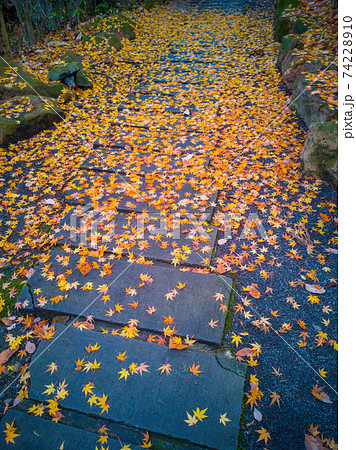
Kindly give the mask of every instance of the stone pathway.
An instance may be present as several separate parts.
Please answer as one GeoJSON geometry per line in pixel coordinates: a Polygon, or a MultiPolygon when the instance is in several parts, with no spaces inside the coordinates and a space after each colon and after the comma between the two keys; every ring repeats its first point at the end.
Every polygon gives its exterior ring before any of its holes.
{"type": "MultiPolygon", "coordinates": [[[[100,443],[111,448],[157,448],[194,448],[237,449],[246,365],[234,360],[221,346],[225,323],[231,313],[232,283],[230,278],[205,273],[214,252],[218,229],[210,223],[219,193],[210,174],[209,148],[215,148],[219,138],[219,97],[226,70],[220,65],[230,54],[231,48],[216,35],[194,43],[194,30],[190,29],[171,48],[170,52],[155,62],[153,69],[121,105],[109,128],[94,144],[93,151],[63,190],[64,200],[68,205],[67,213],[51,238],[54,248],[45,262],[36,269],[20,298],[30,300],[29,310],[54,317],[54,339],[41,342],[31,362],[31,385],[28,398],[5,416],[7,422],[14,420],[21,437],[15,440],[15,448],[94,448],[100,443]],[[47,401],[54,409],[33,415],[24,412],[47,401]],[[127,255],[126,260],[117,261],[117,256],[127,255]]],[[[220,1],[178,2],[172,8],[196,10],[197,14],[204,13],[204,8],[232,11],[244,2],[220,1]]]]}

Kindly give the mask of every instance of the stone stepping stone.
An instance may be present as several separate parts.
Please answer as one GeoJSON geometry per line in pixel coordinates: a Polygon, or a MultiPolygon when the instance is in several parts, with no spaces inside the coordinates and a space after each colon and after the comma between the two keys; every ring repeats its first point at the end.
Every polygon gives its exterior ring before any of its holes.
{"type": "MultiPolygon", "coordinates": [[[[90,449],[100,449],[100,443],[97,442],[101,434],[66,425],[59,422],[57,423],[52,422],[50,418],[46,419],[22,412],[16,409],[9,409],[3,417],[1,423],[0,447],[22,450],[37,450],[60,449],[63,443],[63,449],[67,450],[90,449]],[[15,433],[20,435],[14,438],[14,443],[7,445],[5,441],[5,436],[3,432],[6,430],[6,422],[10,425],[14,420],[15,433]]],[[[118,440],[108,438],[105,448],[108,446],[113,449],[118,448],[118,440]]],[[[139,450],[140,446],[131,444],[130,445],[131,450],[139,450]]],[[[122,442],[122,446],[126,445],[122,442]]],[[[100,428],[99,423],[97,428],[100,428]]]]}
{"type": "Polygon", "coordinates": [[[121,104],[118,108],[118,111],[126,113],[127,112],[131,113],[132,111],[136,112],[143,111],[152,113],[156,113],[160,114],[165,113],[181,115],[191,115],[197,112],[198,110],[196,106],[192,104],[184,104],[183,102],[175,101],[166,97],[161,98],[160,97],[158,101],[150,96],[141,95],[141,101],[139,101],[135,98],[130,101],[129,99],[121,104]]]}
{"type": "Polygon", "coordinates": [[[111,150],[118,149],[124,149],[128,144],[135,151],[141,150],[150,151],[155,151],[168,154],[180,154],[181,152],[188,153],[202,153],[206,154],[215,149],[217,139],[212,135],[206,135],[190,133],[178,135],[160,131],[153,132],[154,130],[147,131],[143,130],[135,129],[129,133],[123,133],[121,127],[111,127],[106,132],[107,134],[97,139],[93,145],[94,149],[106,148],[111,150]]]}
{"type": "Polygon", "coordinates": [[[210,58],[202,54],[200,58],[195,55],[185,54],[187,55],[181,55],[174,53],[170,53],[157,60],[160,62],[166,62],[168,61],[176,63],[180,63],[201,64],[203,63],[208,64],[220,64],[224,62],[225,56],[220,57],[222,58],[217,58],[216,54],[211,56],[210,58]]]}
{"type": "Polygon", "coordinates": [[[206,45],[206,48],[201,50],[195,49],[190,50],[185,47],[180,47],[171,48],[170,52],[167,56],[176,56],[181,57],[201,59],[209,58],[218,61],[222,61],[225,57],[231,53],[231,50],[227,47],[208,45],[206,45]]]}
{"type": "Polygon", "coordinates": [[[90,203],[122,211],[135,212],[168,213],[178,211],[185,216],[192,214],[197,216],[203,214],[207,217],[203,220],[210,221],[212,216],[215,203],[217,199],[217,192],[213,192],[213,179],[205,178],[206,174],[202,166],[201,175],[198,170],[193,177],[185,177],[182,170],[175,174],[157,177],[155,173],[147,174],[145,179],[137,175],[123,176],[115,173],[83,171],[69,181],[63,190],[64,198],[66,203],[77,205],[86,205],[90,203]],[[204,184],[208,186],[209,191],[204,194],[204,184]]]}
{"type": "Polygon", "coordinates": [[[194,101],[195,97],[199,98],[209,99],[213,101],[217,101],[220,96],[220,89],[218,85],[214,87],[210,85],[206,87],[205,91],[201,91],[196,85],[188,84],[181,84],[180,86],[172,84],[170,86],[168,83],[152,84],[143,83],[137,86],[136,91],[137,93],[160,96],[162,95],[173,96],[184,95],[194,101]]]}
{"type": "Polygon", "coordinates": [[[198,116],[182,116],[172,115],[165,113],[152,115],[144,111],[141,111],[137,113],[128,113],[119,116],[111,122],[111,126],[119,125],[127,127],[132,127],[149,130],[155,129],[161,131],[174,131],[178,133],[203,133],[207,134],[216,133],[218,129],[215,123],[215,115],[210,115],[201,114],[198,116]]]}
{"type": "Polygon", "coordinates": [[[109,260],[104,261],[93,257],[85,258],[92,268],[84,277],[80,270],[81,256],[60,251],[51,251],[49,259],[37,268],[28,282],[35,308],[43,312],[84,317],[91,316],[96,320],[107,322],[115,326],[125,326],[131,320],[136,320],[138,329],[163,334],[168,325],[175,328],[177,335],[184,337],[188,335],[199,341],[218,346],[222,339],[228,304],[232,290],[232,283],[231,279],[213,274],[196,273],[188,271],[183,272],[174,267],[144,265],[125,261],[109,260]],[[57,280],[51,280],[53,274],[57,277],[66,272],[69,268],[73,271],[65,278],[67,283],[79,282],[78,286],[64,292],[57,285],[57,280]],[[98,287],[104,285],[108,286],[108,291],[98,297],[98,287]],[[81,289],[89,282],[93,284],[93,290],[81,289]],[[127,294],[129,288],[135,289],[136,293],[127,294]],[[149,281],[143,283],[142,277],[147,275],[149,281]],[[221,295],[221,301],[216,299],[215,295],[221,295]],[[165,322],[171,316],[173,323],[165,322]],[[176,291],[172,299],[169,294],[176,291]],[[42,292],[34,293],[39,287],[42,292]],[[213,328],[208,324],[215,321],[213,328]],[[105,272],[110,265],[109,273],[105,272]],[[181,289],[176,287],[186,285],[181,289]]]}
{"type": "Polygon", "coordinates": [[[90,209],[88,205],[83,208],[79,207],[69,210],[51,236],[51,244],[56,245],[63,245],[66,250],[72,247],[86,247],[93,250],[101,249],[117,255],[133,255],[139,260],[143,258],[171,263],[176,262],[182,266],[190,266],[205,267],[210,262],[215,245],[217,234],[217,228],[201,223],[182,223],[174,218],[172,223],[171,217],[158,214],[151,214],[146,219],[146,215],[124,214],[102,209],[90,209]]]}
{"type": "Polygon", "coordinates": [[[158,96],[139,94],[130,94],[127,98],[118,108],[118,111],[132,110],[137,111],[142,110],[148,112],[154,112],[158,114],[164,113],[189,115],[193,115],[196,113],[204,114],[207,109],[211,112],[217,111],[219,106],[216,101],[211,101],[204,99],[204,101],[195,101],[195,103],[190,100],[186,99],[182,96],[172,97],[174,96],[162,95],[158,96]]]}
{"type": "MultiPolygon", "coordinates": [[[[207,78],[217,78],[217,81],[220,82],[221,75],[226,72],[226,68],[215,68],[210,65],[205,65],[201,64],[200,67],[192,66],[188,65],[184,66],[185,65],[170,64],[169,66],[157,68],[156,70],[149,72],[150,77],[157,79],[161,79],[166,80],[170,76],[175,77],[183,77],[194,82],[198,79],[202,77],[203,81],[207,78]]],[[[179,78],[178,79],[174,81],[179,81],[179,78]]]]}
{"type": "MultiPolygon", "coordinates": [[[[57,324],[54,340],[39,343],[37,351],[40,356],[31,363],[31,385],[28,397],[35,402],[44,402],[53,397],[43,394],[50,382],[57,386],[65,380],[67,395],[59,402],[64,414],[67,409],[96,417],[166,437],[181,439],[191,444],[193,448],[206,447],[213,449],[236,450],[238,441],[238,435],[246,367],[234,360],[218,355],[203,354],[187,349],[183,351],[171,350],[166,346],[123,337],[103,334],[87,330],[82,330],[57,324]],[[100,368],[96,370],[75,370],[78,359],[93,363],[100,363],[100,368]],[[196,420],[196,425],[190,426],[184,421],[194,416],[194,412],[205,411],[201,421],[196,420]],[[46,371],[53,360],[59,369],[50,375],[46,371]],[[87,353],[86,348],[91,344],[100,347],[98,351],[87,353]],[[191,373],[190,368],[198,366],[201,371],[197,377],[191,373]],[[83,390],[86,386],[92,389],[86,396],[83,390]],[[118,360],[117,356],[124,354],[124,361],[118,360]],[[93,396],[101,400],[102,408],[97,400],[93,402],[93,396]],[[221,420],[225,418],[230,419],[224,425],[221,420]],[[166,366],[168,374],[164,372],[166,366]]],[[[155,449],[155,442],[153,437],[152,445],[155,449]]]]}
{"type": "Polygon", "coordinates": [[[166,155],[155,152],[141,152],[133,151],[130,146],[130,149],[125,148],[114,151],[110,149],[102,149],[99,151],[95,151],[82,163],[81,168],[91,170],[102,171],[126,174],[136,174],[141,176],[154,173],[161,174],[179,172],[185,176],[195,176],[197,171],[205,169],[209,164],[210,158],[194,154],[183,156],[166,155]]]}
{"type": "Polygon", "coordinates": [[[199,62],[193,64],[189,62],[173,62],[167,61],[169,62],[160,62],[159,64],[160,70],[164,71],[177,72],[181,73],[184,72],[202,72],[210,74],[220,73],[222,72],[226,73],[229,69],[223,65],[222,66],[222,62],[216,62],[216,64],[208,63],[204,61],[199,62]]]}
{"type": "Polygon", "coordinates": [[[217,76],[214,78],[208,77],[207,74],[203,74],[187,72],[179,73],[174,73],[166,71],[161,73],[157,72],[149,73],[144,79],[149,83],[166,83],[198,85],[207,85],[212,84],[219,83],[223,80],[217,76]]]}

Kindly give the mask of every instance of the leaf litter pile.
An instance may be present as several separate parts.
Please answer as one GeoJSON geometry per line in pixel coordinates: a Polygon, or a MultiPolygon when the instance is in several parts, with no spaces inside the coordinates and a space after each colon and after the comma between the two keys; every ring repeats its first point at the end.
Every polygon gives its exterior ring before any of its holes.
{"type": "MultiPolygon", "coordinates": [[[[38,309],[63,302],[70,291],[97,291],[108,317],[120,315],[125,307],[110,295],[110,285],[105,282],[115,261],[126,260],[142,265],[141,275],[126,287],[129,316],[126,326],[115,329],[98,327],[102,333],[143,339],[178,350],[194,346],[194,336],[179,337],[171,314],[162,317],[162,335],[143,334],[134,312],[140,308],[150,316],[160,313],[153,300],[136,301],[137,293],[158,281],[147,274],[147,265],[156,265],[149,251],[163,252],[176,270],[222,274],[234,279],[235,295],[228,307],[222,293],[215,293],[220,313],[228,312],[223,345],[231,356],[248,365],[241,429],[241,446],[254,448],[337,448],[337,216],[336,195],[327,184],[301,175],[300,153],[307,133],[288,106],[288,99],[275,66],[279,45],[273,41],[272,15],[264,13],[188,12],[167,6],[135,14],[136,41],[125,41],[120,53],[78,39],[88,28],[95,32],[95,23],[84,24],[59,36],[50,36],[23,61],[32,72],[47,82],[46,67],[68,48],[84,56],[84,68],[95,83],[93,90],[78,92],[78,99],[67,104],[60,102],[67,116],[57,127],[1,151],[1,300],[5,330],[0,358],[0,382],[3,390],[20,374],[13,397],[2,408],[7,410],[26,398],[30,379],[29,361],[40,340],[55,338],[54,324],[24,311],[30,299],[15,300],[37,264],[43,263],[42,277],[53,282],[53,297],[44,297],[39,286],[34,292],[38,309]],[[74,232],[87,237],[74,247],[65,238],[71,225],[61,220],[74,212],[82,220],[74,232]],[[98,228],[87,235],[93,216],[88,203],[104,217],[98,228]],[[137,213],[146,216],[144,239],[137,232],[137,213]],[[55,272],[49,254],[53,247],[66,252],[66,256],[57,256],[55,272]],[[200,253],[200,267],[189,267],[191,256],[200,253]],[[159,215],[167,219],[161,233],[148,234],[159,227],[159,215]],[[176,226],[189,238],[178,242],[174,233],[176,226]],[[92,283],[90,275],[99,270],[101,283],[92,283]],[[213,227],[219,228],[215,243],[211,235],[213,227]],[[160,213],[153,219],[148,213],[160,213]],[[69,264],[75,256],[77,265],[69,264]]],[[[50,377],[58,368],[55,361],[47,367],[48,381],[44,388],[49,401],[32,405],[29,412],[39,416],[48,413],[54,422],[62,420],[61,402],[69,393],[64,380],[54,385],[50,377]]],[[[175,370],[168,361],[162,365],[144,361],[130,361],[124,350],[117,354],[119,382],[154,371],[167,378],[175,370]]],[[[73,371],[94,373],[101,369],[100,347],[92,340],[84,352],[79,349],[73,371]]],[[[83,387],[83,396],[104,417],[111,405],[105,392],[96,392],[94,380],[83,387]]],[[[182,427],[195,427],[210,414],[201,404],[182,417],[182,427]]],[[[175,302],[189,286],[180,283],[164,295],[167,302],[175,302]]],[[[73,323],[78,329],[95,329],[95,320],[90,315],[73,323]]],[[[18,433],[14,424],[7,424],[6,442],[14,442],[18,433]]],[[[201,366],[195,364],[188,369],[192,378],[207,376],[201,366]]],[[[218,426],[229,426],[229,414],[222,410],[218,426]]],[[[201,327],[216,327],[221,319],[218,314],[201,327]]],[[[148,434],[142,439],[142,447],[155,447],[148,434]]],[[[103,427],[98,442],[105,445],[108,431],[103,427]]]]}

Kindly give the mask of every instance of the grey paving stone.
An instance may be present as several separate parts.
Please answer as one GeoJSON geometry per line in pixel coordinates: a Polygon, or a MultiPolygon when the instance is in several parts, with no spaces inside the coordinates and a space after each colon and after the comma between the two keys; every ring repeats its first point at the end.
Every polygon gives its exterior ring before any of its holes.
{"type": "Polygon", "coordinates": [[[89,205],[70,209],[51,236],[51,244],[64,245],[71,247],[85,247],[96,250],[102,247],[108,252],[120,255],[133,254],[136,258],[143,257],[149,260],[157,260],[170,263],[178,258],[178,264],[191,266],[206,267],[212,256],[216,242],[217,228],[199,223],[187,223],[183,220],[179,221],[176,217],[150,214],[149,216],[144,215],[126,214],[118,213],[107,208],[99,209],[94,209],[89,205]]]}
{"type": "Polygon", "coordinates": [[[208,106],[211,110],[215,101],[209,101],[209,99],[204,98],[203,100],[191,98],[192,99],[186,98],[182,95],[173,96],[162,94],[155,95],[137,93],[131,94],[119,105],[118,110],[123,112],[133,110],[137,111],[144,110],[148,112],[163,113],[188,115],[193,115],[198,112],[203,113],[208,106]],[[189,114],[187,112],[188,109],[189,114]]]}
{"type": "Polygon", "coordinates": [[[165,113],[180,115],[191,115],[198,111],[194,104],[188,103],[184,104],[184,101],[177,101],[174,99],[176,98],[172,99],[168,96],[161,97],[156,98],[152,98],[152,96],[145,96],[140,96],[145,98],[138,102],[137,99],[128,100],[124,102],[118,107],[118,111],[123,113],[127,112],[131,113],[133,111],[137,113],[141,111],[165,113]]]}
{"type": "Polygon", "coordinates": [[[158,131],[154,133],[143,130],[136,130],[130,133],[123,133],[122,127],[113,127],[106,131],[107,134],[97,139],[93,144],[94,149],[103,148],[107,148],[111,150],[118,148],[125,148],[126,145],[130,145],[134,149],[149,150],[175,154],[181,152],[203,152],[206,154],[216,146],[216,138],[212,135],[204,135],[191,133],[187,134],[171,134],[167,132],[162,132],[158,131]]]}
{"type": "Polygon", "coordinates": [[[243,393],[245,366],[235,361],[228,364],[234,364],[239,375],[222,367],[220,356],[219,363],[214,355],[203,354],[185,349],[184,351],[171,350],[166,346],[110,335],[105,335],[91,331],[56,325],[57,332],[53,341],[41,342],[36,350],[40,356],[31,364],[31,385],[29,393],[30,400],[44,401],[50,398],[44,394],[45,386],[52,382],[55,386],[64,381],[67,386],[68,394],[60,403],[62,407],[88,414],[100,416],[107,419],[161,435],[185,440],[193,444],[217,449],[236,450],[243,393]],[[84,358],[86,362],[101,362],[98,370],[75,371],[77,359],[84,358]],[[131,364],[145,365],[148,372],[134,373],[120,379],[119,371],[128,370],[131,364]],[[204,410],[206,417],[191,427],[184,421],[188,419],[187,412],[192,416],[197,409],[204,410]],[[92,395],[99,397],[109,406],[107,412],[102,410],[99,405],[90,405],[88,401],[92,395]],[[45,372],[51,361],[56,361],[58,369],[51,375],[45,372]],[[94,383],[92,394],[85,395],[82,388],[89,383],[94,383]],[[84,347],[98,343],[99,350],[88,354],[84,347]],[[194,376],[188,368],[199,365],[200,376],[194,376]],[[169,363],[170,374],[162,373],[160,367],[169,363]],[[126,361],[120,361],[115,357],[124,352],[127,357],[126,361]],[[231,421],[224,425],[220,420],[223,415],[231,421]]]}
{"type": "Polygon", "coordinates": [[[130,147],[122,149],[117,148],[116,151],[109,149],[96,150],[82,163],[81,168],[91,170],[102,171],[125,174],[136,174],[142,176],[149,174],[156,173],[157,175],[171,173],[182,173],[186,176],[195,176],[196,171],[205,169],[209,165],[210,158],[192,154],[191,159],[184,159],[184,156],[179,156],[159,154],[156,152],[137,152],[130,147]]]}
{"type": "Polygon", "coordinates": [[[189,61],[185,62],[177,61],[176,62],[172,61],[159,61],[159,67],[163,70],[168,70],[180,72],[193,71],[191,72],[198,71],[211,71],[209,70],[218,71],[228,71],[224,64],[220,61],[216,61],[215,63],[207,62],[203,61],[192,63],[189,61]]]}
{"type": "Polygon", "coordinates": [[[155,72],[149,73],[145,79],[150,83],[158,84],[162,83],[181,84],[202,85],[206,86],[207,84],[211,84],[220,83],[222,80],[221,76],[210,77],[204,74],[197,72],[189,72],[177,73],[166,71],[162,71],[160,72],[155,72]]]}
{"type": "Polygon", "coordinates": [[[176,53],[171,52],[163,56],[159,60],[159,62],[185,63],[194,65],[199,64],[209,64],[214,65],[219,64],[226,63],[226,56],[222,55],[220,56],[213,52],[209,53],[202,54],[186,53],[182,54],[176,53]]]}
{"type": "Polygon", "coordinates": [[[111,260],[101,261],[93,257],[88,257],[87,260],[93,268],[87,275],[83,276],[78,267],[82,256],[55,250],[51,252],[48,261],[38,267],[28,282],[34,301],[34,307],[45,312],[85,317],[89,315],[96,320],[106,321],[116,326],[124,326],[132,319],[137,320],[139,328],[155,333],[163,333],[168,324],[163,321],[170,316],[174,319],[173,325],[179,336],[194,335],[194,339],[211,344],[219,345],[222,338],[228,304],[232,289],[231,279],[213,274],[206,274],[182,271],[177,268],[162,266],[150,266],[124,261],[111,260]],[[57,276],[64,273],[69,269],[73,271],[66,277],[67,283],[79,282],[79,286],[63,293],[57,285],[57,280],[50,280],[52,272],[57,276]],[[98,295],[97,287],[104,284],[108,286],[108,293],[98,295]],[[93,283],[93,290],[81,290],[88,281],[93,283]],[[144,274],[152,280],[140,287],[144,274]],[[109,264],[112,273],[102,276],[104,269],[109,264]],[[166,294],[176,290],[176,295],[171,299],[166,298],[166,294]],[[129,287],[136,290],[136,294],[132,295],[126,292],[129,287]],[[217,301],[215,294],[222,294],[222,301],[217,301]],[[115,309],[115,305],[121,305],[122,309],[119,313],[115,309]],[[212,319],[216,323],[214,328],[208,325],[212,319]],[[176,287],[180,284],[186,286],[181,289],[176,287]],[[41,292],[33,292],[40,287],[41,292]]]}
{"type": "Polygon", "coordinates": [[[111,123],[112,126],[117,125],[142,129],[150,130],[154,129],[162,131],[175,131],[179,133],[214,133],[218,131],[218,128],[214,121],[214,117],[202,116],[204,115],[195,116],[173,115],[165,113],[155,116],[148,113],[140,111],[136,113],[132,112],[117,116],[111,123]]]}
{"type": "MultiPolygon", "coordinates": [[[[95,433],[63,424],[59,423],[55,423],[50,420],[25,413],[15,409],[9,409],[1,420],[0,448],[9,448],[21,450],[52,450],[62,448],[66,450],[77,450],[81,448],[91,450],[99,449],[101,444],[97,442],[100,437],[99,433],[95,433]],[[15,437],[13,443],[7,445],[5,441],[5,436],[3,432],[6,428],[6,423],[10,424],[14,421],[15,433],[20,435],[15,437]]],[[[119,448],[117,439],[108,438],[106,446],[115,449],[119,448]]],[[[130,449],[137,450],[141,447],[130,444],[130,449]]],[[[98,430],[100,426],[98,423],[98,430]]]]}
{"type": "MultiPolygon", "coordinates": [[[[176,172],[159,177],[154,173],[146,173],[147,177],[143,178],[136,175],[125,176],[115,173],[88,171],[83,171],[69,181],[67,185],[63,190],[64,198],[67,203],[78,205],[86,205],[91,202],[96,205],[107,206],[118,211],[139,212],[168,213],[176,211],[180,206],[181,215],[185,211],[185,215],[193,214],[197,215],[202,214],[207,215],[206,220],[210,221],[212,216],[218,192],[213,192],[213,181],[205,177],[204,165],[202,166],[200,176],[198,170],[193,178],[185,175],[183,168],[176,172]],[[203,195],[204,185],[209,186],[208,192],[203,195]]],[[[186,171],[189,176],[189,166],[186,171]]]]}
{"type": "Polygon", "coordinates": [[[142,94],[159,96],[163,94],[169,96],[185,95],[193,101],[195,97],[198,97],[215,101],[219,99],[220,95],[220,90],[219,86],[209,86],[209,90],[201,91],[197,85],[189,84],[174,85],[173,82],[170,86],[168,83],[154,84],[151,85],[146,83],[143,83],[136,88],[136,92],[142,94]]]}

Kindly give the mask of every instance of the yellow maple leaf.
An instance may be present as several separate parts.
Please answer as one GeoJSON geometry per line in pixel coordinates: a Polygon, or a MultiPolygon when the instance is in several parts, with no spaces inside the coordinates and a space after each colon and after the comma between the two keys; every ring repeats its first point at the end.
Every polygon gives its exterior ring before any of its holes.
{"type": "Polygon", "coordinates": [[[202,410],[201,411],[199,407],[197,407],[195,411],[193,410],[194,415],[196,416],[198,420],[203,421],[203,419],[209,417],[204,413],[206,412],[208,408],[206,408],[202,410]]]}
{"type": "Polygon", "coordinates": [[[258,442],[262,440],[264,440],[266,446],[267,444],[267,442],[270,438],[270,433],[268,433],[266,429],[262,427],[260,430],[256,430],[256,432],[260,434],[260,435],[257,441],[258,442]]]}
{"type": "Polygon", "coordinates": [[[226,417],[227,413],[223,413],[225,414],[220,414],[219,424],[220,423],[222,423],[225,427],[227,422],[231,422],[231,420],[226,417]]]}
{"type": "Polygon", "coordinates": [[[186,410],[186,412],[188,419],[184,419],[185,422],[188,423],[188,426],[192,426],[196,424],[198,421],[197,417],[193,414],[194,415],[190,415],[186,410]]]}
{"type": "Polygon", "coordinates": [[[6,421],[6,430],[4,430],[5,436],[5,440],[7,444],[10,443],[15,443],[14,440],[14,438],[20,436],[20,434],[16,434],[17,427],[16,429],[14,426],[15,418],[10,425],[6,421]]]}

